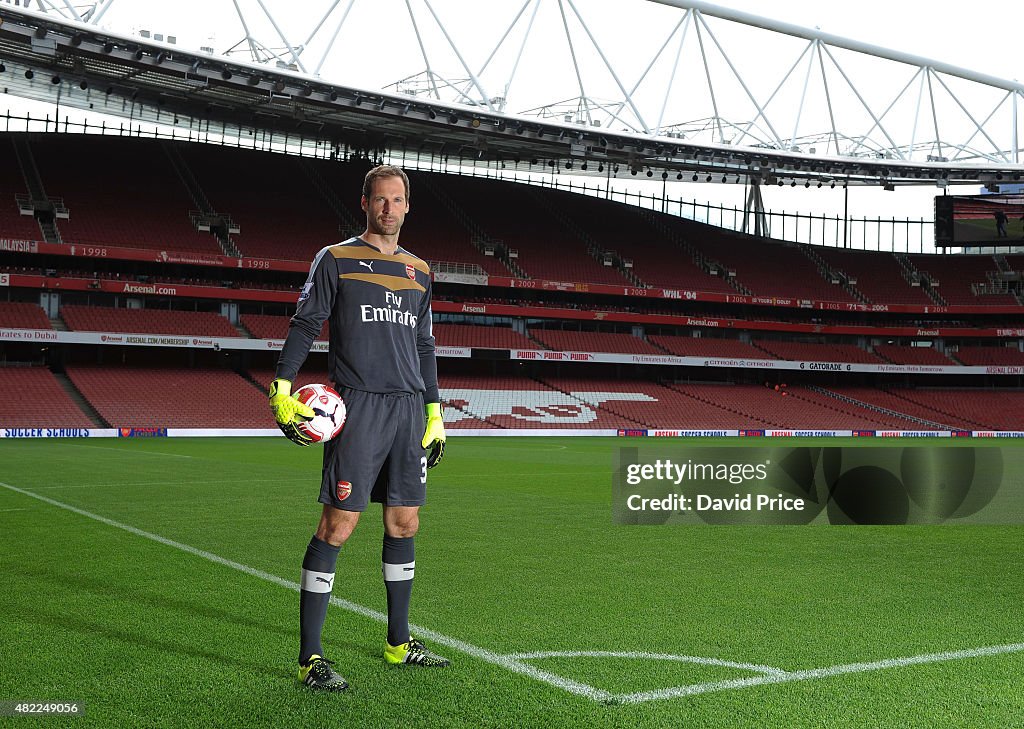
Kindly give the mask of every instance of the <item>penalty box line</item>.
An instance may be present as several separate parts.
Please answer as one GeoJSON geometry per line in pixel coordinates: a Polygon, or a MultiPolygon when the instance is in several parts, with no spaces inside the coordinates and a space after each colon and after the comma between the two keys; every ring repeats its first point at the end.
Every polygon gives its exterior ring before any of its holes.
{"type": "MultiPolygon", "coordinates": [[[[599,702],[607,702],[614,699],[612,693],[538,668],[514,657],[496,653],[419,625],[410,624],[411,630],[417,635],[481,660],[580,696],[599,702]]],[[[9,490],[129,533],[181,551],[297,592],[301,589],[300,584],[200,549],[79,508],[0,481],[0,486],[9,490]]],[[[381,623],[387,623],[387,614],[332,595],[330,599],[331,604],[381,623]]]]}
{"type": "MultiPolygon", "coordinates": [[[[798,671],[786,671],[772,667],[743,664],[731,664],[737,668],[759,671],[763,674],[744,678],[672,687],[651,691],[626,694],[616,694],[542,670],[528,663],[524,659],[547,657],[555,654],[539,653],[499,654],[421,626],[409,625],[417,634],[470,656],[580,696],[604,703],[633,704],[764,685],[787,683],[908,666],[1024,652],[1024,643],[1008,644],[841,665],[798,671]]],[[[294,591],[300,591],[300,584],[206,551],[5,483],[0,481],[0,486],[12,491],[93,520],[294,591]]],[[[382,623],[387,623],[387,614],[332,595],[330,602],[336,606],[382,623]]],[[[656,658],[723,665],[729,662],[691,657],[671,657],[658,654],[656,658]]],[[[581,651],[581,656],[612,654],[604,651],[581,651]]],[[[636,653],[620,655],[626,657],[656,656],[636,653]]]]}

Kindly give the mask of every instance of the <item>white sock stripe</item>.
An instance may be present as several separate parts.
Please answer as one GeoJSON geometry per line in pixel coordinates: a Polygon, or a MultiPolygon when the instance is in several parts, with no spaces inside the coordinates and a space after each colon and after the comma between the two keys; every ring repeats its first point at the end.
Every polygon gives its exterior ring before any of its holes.
{"type": "Polygon", "coordinates": [[[382,563],[383,576],[385,581],[405,581],[414,579],[415,565],[415,561],[402,564],[394,564],[382,563]]]}
{"type": "Polygon", "coordinates": [[[300,586],[301,590],[318,593],[330,593],[332,590],[335,574],[307,570],[302,568],[300,586]]]}

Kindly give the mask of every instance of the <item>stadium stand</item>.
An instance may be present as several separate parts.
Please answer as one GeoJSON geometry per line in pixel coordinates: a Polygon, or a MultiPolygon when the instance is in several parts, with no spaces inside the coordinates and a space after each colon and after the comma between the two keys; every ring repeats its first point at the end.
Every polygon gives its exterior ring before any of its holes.
{"type": "Polygon", "coordinates": [[[998,266],[992,256],[976,255],[940,255],[917,254],[908,256],[915,268],[940,283],[935,290],[949,305],[991,305],[1014,306],[1019,304],[1010,293],[975,293],[979,285],[987,286],[991,284],[989,274],[998,271],[998,266]]]}
{"type": "MultiPolygon", "coordinates": [[[[273,369],[250,368],[247,372],[248,376],[262,388],[268,391],[271,383],[276,377],[276,371],[273,369]]],[[[305,381],[303,377],[300,377],[299,380],[304,383],[305,381]]]]}
{"type": "Polygon", "coordinates": [[[506,326],[488,326],[464,324],[434,323],[433,331],[437,345],[461,347],[500,349],[537,349],[539,345],[525,336],[506,326]]]}
{"type": "MultiPolygon", "coordinates": [[[[972,422],[960,416],[941,412],[922,403],[909,399],[900,393],[913,391],[896,389],[888,390],[883,388],[869,387],[844,386],[842,387],[830,387],[826,390],[841,397],[849,398],[870,406],[886,409],[910,418],[915,418],[942,426],[947,429],[971,429],[981,427],[981,423],[972,422]]],[[[911,429],[928,429],[928,427],[919,423],[911,429]]]]}
{"type": "MultiPolygon", "coordinates": [[[[737,290],[699,267],[701,256],[735,270],[740,286],[761,297],[929,306],[942,302],[907,281],[911,267],[940,282],[934,293],[949,304],[1018,306],[1013,277],[990,274],[1024,269],[1024,256],[898,254],[800,246],[753,239],[591,197],[476,178],[414,173],[414,204],[402,241],[427,261],[505,276],[511,273],[498,258],[482,254],[479,233],[519,251],[518,265],[530,276],[561,281],[659,287],[731,294],[737,290]],[[855,297],[828,280],[827,269],[856,277],[855,297]],[[602,251],[617,261],[632,259],[632,274],[599,263],[602,251]]],[[[674,384],[587,377],[587,366],[530,369],[536,379],[473,375],[448,376],[442,359],[442,394],[447,403],[446,422],[452,428],[912,429],[1010,429],[1024,426],[1024,393],[1006,389],[813,386],[796,381],[783,392],[751,384],[674,384]]],[[[193,202],[160,143],[154,141],[32,136],[29,141],[49,195],[65,198],[72,220],[57,220],[65,241],[221,253],[213,236],[195,230],[187,215],[193,202]],[[138,181],[127,187],[114,179],[126,169],[138,171],[138,181]],[[98,165],[95,175],[79,171],[98,165]]],[[[179,152],[216,209],[243,227],[234,240],[245,255],[307,261],[362,218],[357,196],[366,167],[216,147],[182,146],[179,152]]],[[[438,345],[490,349],[534,349],[749,359],[775,359],[870,364],[1024,366],[1019,337],[1002,346],[993,338],[941,336],[956,345],[946,354],[934,348],[877,343],[870,351],[857,345],[795,341],[783,330],[746,344],[734,332],[701,330],[724,338],[652,333],[646,339],[628,333],[568,331],[555,321],[518,333],[503,319],[501,325],[437,322],[433,328],[438,345]]],[[[548,316],[575,320],[582,312],[667,313],[766,321],[884,327],[973,328],[1020,327],[1018,315],[908,315],[754,307],[636,297],[586,296],[586,286],[550,293],[445,286],[435,299],[478,303],[565,309],[548,316]]],[[[104,261],[102,272],[86,270],[92,262],[76,258],[74,269],[50,269],[51,258],[6,249],[0,272],[40,276],[67,302],[86,297],[57,289],[68,278],[143,280],[147,282],[272,290],[294,289],[284,270],[252,276],[236,270],[227,283],[211,268],[161,267],[168,275],[152,275],[157,263],[104,261]]],[[[62,321],[72,330],[214,337],[243,336],[226,318],[211,312],[124,309],[68,304],[61,308],[62,321]]],[[[74,367],[72,380],[163,390],[183,371],[171,369],[74,367]]],[[[168,399],[150,403],[150,422],[124,422],[129,416],[92,389],[99,413],[116,424],[224,427],[212,412],[171,409],[163,416],[168,399]]],[[[40,238],[37,222],[19,214],[13,196],[23,187],[16,173],[0,181],[0,237],[40,238]]],[[[232,372],[201,369],[196,371],[222,397],[255,399],[252,421],[271,428],[260,389],[232,372]]],[[[42,308],[34,303],[0,302],[0,328],[53,328],[42,308]]],[[[289,317],[243,313],[240,325],[255,338],[280,340],[287,334],[289,317]]],[[[67,397],[59,378],[40,368],[5,368],[50,381],[42,385],[67,397]]],[[[16,171],[18,163],[10,143],[0,143],[0,161],[16,171]]],[[[446,363],[461,372],[492,371],[489,363],[446,363]]],[[[273,371],[253,369],[254,382],[269,384],[273,371]]],[[[689,376],[697,371],[664,369],[664,377],[689,376]]],[[[648,319],[670,333],[671,320],[648,319]]],[[[310,369],[300,380],[326,381],[310,369]]],[[[89,291],[93,304],[112,295],[89,291]]],[[[92,419],[71,401],[71,413],[92,419]]],[[[908,338],[870,334],[877,341],[908,338]]],[[[983,385],[1001,384],[999,378],[985,377],[983,385]]]]}
{"type": "Polygon", "coordinates": [[[225,318],[216,313],[143,309],[128,309],[74,305],[67,305],[60,308],[60,316],[69,329],[80,331],[114,332],[219,337],[237,337],[242,336],[225,318]]]}
{"type": "Polygon", "coordinates": [[[40,241],[44,238],[40,228],[33,215],[21,215],[16,195],[28,196],[28,190],[10,139],[0,139],[0,170],[5,171],[0,176],[0,237],[15,240],[40,241]]]}
{"type": "Polygon", "coordinates": [[[34,303],[18,302],[0,302],[0,328],[25,329],[49,329],[53,328],[42,307],[34,303]]]}
{"type": "Polygon", "coordinates": [[[706,227],[706,233],[692,240],[705,256],[735,271],[738,282],[749,289],[754,295],[842,302],[855,302],[854,298],[840,286],[826,281],[818,265],[799,247],[766,240],[748,239],[739,236],[712,232],[714,228],[706,227]]]}
{"type": "Polygon", "coordinates": [[[545,383],[557,390],[571,395],[598,408],[637,424],[652,428],[676,428],[680,429],[725,427],[713,423],[726,421],[722,414],[707,408],[696,407],[692,399],[675,390],[650,382],[556,377],[543,379],[545,383]]]}
{"type": "Polygon", "coordinates": [[[995,389],[891,389],[889,392],[903,399],[931,409],[945,418],[959,420],[966,423],[976,423],[988,429],[1024,430],[1024,392],[1017,390],[995,389]]]}
{"type": "MultiPolygon", "coordinates": [[[[288,332],[290,317],[286,316],[255,314],[243,314],[239,317],[241,325],[257,339],[284,339],[288,332]]],[[[326,320],[322,326],[321,331],[317,340],[329,341],[329,324],[326,320]]]]}
{"type": "Polygon", "coordinates": [[[882,361],[880,357],[865,351],[855,345],[847,344],[814,343],[772,340],[753,340],[754,345],[779,359],[795,361],[810,361],[876,364],[882,361]]]}
{"type": "MultiPolygon", "coordinates": [[[[498,276],[511,276],[511,271],[494,255],[489,256],[473,245],[470,233],[463,223],[456,218],[434,194],[432,184],[417,184],[426,179],[426,175],[413,173],[411,181],[410,211],[402,230],[402,245],[427,262],[447,264],[450,268],[453,264],[477,266],[486,274],[498,276]]],[[[355,185],[345,191],[350,197],[360,186],[355,185]]],[[[430,180],[437,176],[429,175],[430,180]]]]}
{"type": "Polygon", "coordinates": [[[79,135],[48,135],[34,138],[31,143],[34,158],[49,197],[62,198],[71,218],[57,220],[62,242],[96,245],[222,254],[219,244],[211,234],[198,231],[188,215],[196,206],[157,141],[140,139],[90,138],[86,144],[79,135]],[[122,175],[132,175],[131,184],[123,184],[122,175]]]}
{"type": "Polygon", "coordinates": [[[300,161],[286,155],[217,147],[209,145],[182,145],[179,151],[212,206],[221,215],[228,216],[241,232],[230,237],[244,256],[263,258],[311,261],[317,251],[346,237],[341,230],[342,221],[300,166],[300,161]]]}
{"type": "Polygon", "coordinates": [[[459,412],[446,411],[446,424],[455,428],[478,427],[479,420],[502,428],[535,428],[552,427],[605,428],[738,429],[751,428],[820,429],[926,429],[924,425],[898,412],[887,413],[867,405],[847,402],[812,388],[789,386],[785,395],[763,386],[732,384],[675,384],[661,385],[651,382],[580,378],[546,377],[541,380],[477,376],[441,377],[442,400],[459,412]]]}
{"type": "Polygon", "coordinates": [[[965,365],[982,366],[1024,366],[1024,354],[1014,346],[961,346],[954,354],[955,358],[965,365]]]}
{"type": "Polygon", "coordinates": [[[0,425],[5,428],[91,428],[95,426],[86,414],[82,412],[58,381],[54,374],[44,367],[0,367],[0,390],[17,396],[0,398],[0,425]]]}
{"type": "Polygon", "coordinates": [[[936,303],[918,286],[912,286],[905,276],[903,270],[895,256],[889,253],[848,250],[822,246],[813,249],[834,269],[856,279],[855,289],[865,296],[869,303],[875,303],[930,306],[936,303]]]}
{"type": "Polygon", "coordinates": [[[254,428],[274,427],[274,421],[266,402],[266,395],[236,373],[227,370],[197,369],[75,366],[67,368],[68,376],[93,407],[114,427],[182,427],[237,428],[241,424],[254,428]],[[131,397],[124,397],[125,392],[133,393],[131,397]]]}
{"type": "Polygon", "coordinates": [[[813,387],[790,385],[786,389],[789,398],[794,398],[839,414],[834,421],[833,428],[863,428],[867,422],[871,428],[896,429],[919,429],[923,426],[900,413],[885,413],[860,404],[847,402],[831,396],[828,391],[813,387]]]}
{"type": "Polygon", "coordinates": [[[896,364],[927,365],[955,366],[957,363],[938,350],[932,347],[915,347],[899,345],[883,344],[874,346],[874,352],[886,360],[896,364]]]}
{"type": "MultiPolygon", "coordinates": [[[[874,429],[894,427],[901,420],[864,408],[857,408],[821,395],[806,388],[791,386],[785,390],[786,395],[764,386],[736,384],[674,384],[669,387],[705,404],[733,414],[723,422],[732,424],[718,427],[743,428],[765,424],[775,428],[796,429],[874,429]]],[[[903,426],[919,427],[908,421],[902,421],[903,426]]]]}
{"type": "Polygon", "coordinates": [[[594,283],[625,286],[631,283],[612,267],[602,265],[587,252],[587,245],[580,237],[569,230],[566,223],[552,211],[538,201],[538,192],[528,186],[511,183],[451,176],[435,175],[431,181],[459,205],[491,238],[518,252],[517,264],[532,278],[571,282],[594,283]]]}
{"type": "MultiPolygon", "coordinates": [[[[462,429],[480,427],[481,421],[498,428],[570,428],[603,429],[634,428],[640,426],[637,422],[616,414],[574,393],[561,392],[538,381],[523,378],[479,376],[440,376],[441,397],[446,406],[444,416],[446,428],[462,429]]],[[[608,399],[654,399],[638,391],[634,392],[615,391],[604,393],[608,399]]],[[[599,399],[590,391],[591,400],[599,399]]]]}
{"type": "Polygon", "coordinates": [[[619,333],[567,331],[549,329],[529,329],[529,336],[541,343],[549,349],[559,351],[569,351],[660,355],[664,353],[645,341],[630,334],[619,333]]]}
{"type": "Polygon", "coordinates": [[[1011,271],[1024,274],[1024,255],[1016,254],[1018,255],[1008,255],[1004,256],[1008,269],[1011,271]]]}
{"type": "MultiPolygon", "coordinates": [[[[570,216],[602,251],[614,253],[617,258],[632,260],[633,274],[644,284],[654,287],[721,293],[737,293],[727,281],[704,271],[695,263],[691,252],[666,240],[666,234],[631,206],[556,190],[546,192],[553,204],[570,216]]],[[[673,220],[665,219],[666,228],[680,227],[673,220]]]]}
{"type": "Polygon", "coordinates": [[[751,344],[732,339],[723,339],[707,337],[693,337],[670,335],[651,335],[647,337],[651,343],[676,356],[729,358],[742,359],[770,359],[771,355],[764,351],[758,349],[751,344]]]}

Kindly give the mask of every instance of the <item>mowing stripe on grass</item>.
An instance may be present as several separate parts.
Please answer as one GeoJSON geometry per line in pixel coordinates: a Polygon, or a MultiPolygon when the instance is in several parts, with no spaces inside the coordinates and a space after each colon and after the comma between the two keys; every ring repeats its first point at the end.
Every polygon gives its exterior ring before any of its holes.
{"type": "Polygon", "coordinates": [[[192,455],[168,453],[157,451],[132,451],[120,448],[116,448],[104,446],[97,446],[77,444],[62,444],[69,447],[78,448],[86,448],[94,450],[101,450],[112,451],[122,455],[151,456],[180,458],[193,459],[192,455]]]}
{"type": "Polygon", "coordinates": [[[614,696],[612,700],[624,703],[637,703],[675,698],[719,691],[832,677],[840,675],[875,671],[898,667],[1015,653],[1024,651],[1024,643],[1009,644],[927,654],[915,656],[832,666],[823,668],[796,671],[668,688],[659,690],[614,696]]]}
{"type": "MultiPolygon", "coordinates": [[[[509,656],[498,654],[421,626],[410,624],[410,628],[417,635],[482,660],[564,690],[597,701],[607,701],[613,697],[611,693],[540,669],[509,656]]],[[[59,508],[210,561],[236,570],[294,591],[300,591],[300,584],[220,556],[108,518],[44,496],[1,482],[0,486],[59,508]]],[[[340,598],[332,597],[330,603],[378,622],[387,623],[386,614],[340,598]]]]}

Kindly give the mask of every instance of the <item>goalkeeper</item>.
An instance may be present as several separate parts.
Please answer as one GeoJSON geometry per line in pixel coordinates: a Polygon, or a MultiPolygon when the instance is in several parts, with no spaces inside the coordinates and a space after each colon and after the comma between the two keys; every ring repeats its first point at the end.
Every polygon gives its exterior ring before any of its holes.
{"type": "Polygon", "coordinates": [[[401,168],[379,165],[365,176],[361,201],[368,225],[362,235],[318,251],[297,304],[270,391],[270,406],[280,427],[289,438],[303,446],[310,442],[296,426],[313,413],[291,396],[291,387],[325,319],[330,321],[329,376],[348,407],[346,424],[340,435],[325,444],[319,501],[324,505],[318,526],[306,550],[301,572],[299,680],[310,688],[337,691],[349,686],[324,656],[321,635],[335,578],[336,559],[370,501],[382,502],[384,527],[382,567],[387,603],[388,626],[383,655],[387,663],[439,667],[450,662],[430,651],[409,632],[409,608],[415,568],[414,537],[419,527],[419,507],[425,503],[427,471],[441,461],[445,445],[431,319],[431,277],[428,265],[398,245],[399,233],[409,208],[409,180],[401,168]]]}

